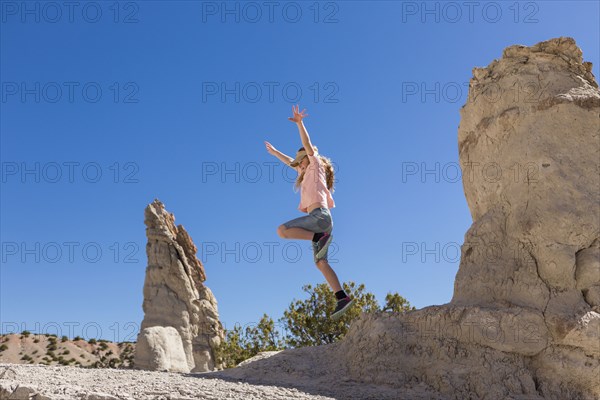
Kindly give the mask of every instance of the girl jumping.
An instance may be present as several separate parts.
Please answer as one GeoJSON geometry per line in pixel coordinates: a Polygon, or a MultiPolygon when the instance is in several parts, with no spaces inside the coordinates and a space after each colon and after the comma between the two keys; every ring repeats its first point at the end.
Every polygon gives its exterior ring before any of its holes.
{"type": "Polygon", "coordinates": [[[314,262],[322,273],[335,294],[338,303],[331,318],[337,320],[355,302],[343,290],[336,274],[329,264],[327,259],[328,247],[332,240],[333,223],[330,211],[335,205],[331,194],[333,190],[334,174],[330,160],[320,155],[317,147],[312,144],[303,122],[306,109],[298,112],[299,107],[292,106],[293,116],[287,119],[297,124],[303,146],[298,150],[294,159],[278,151],[269,142],[265,142],[268,153],[276,157],[285,164],[295,169],[299,175],[295,184],[296,188],[300,187],[301,197],[298,209],[309,214],[284,223],[278,227],[277,232],[281,238],[311,240],[314,256],[314,262]]]}

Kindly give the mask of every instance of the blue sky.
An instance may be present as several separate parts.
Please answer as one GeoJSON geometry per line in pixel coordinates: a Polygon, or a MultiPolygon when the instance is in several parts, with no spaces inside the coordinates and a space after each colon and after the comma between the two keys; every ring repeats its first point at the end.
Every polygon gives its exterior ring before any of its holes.
{"type": "Polygon", "coordinates": [[[460,179],[456,180],[458,111],[465,102],[472,68],[486,66],[512,44],[530,45],[559,36],[573,36],[599,77],[599,7],[596,1],[482,2],[470,10],[464,2],[394,2],[390,1],[278,2],[270,9],[261,2],[202,2],[198,1],[84,2],[72,9],[64,3],[0,1],[1,156],[2,160],[0,306],[1,333],[27,330],[119,340],[135,340],[142,318],[142,291],[146,266],[144,208],[158,197],[195,240],[225,327],[256,323],[265,312],[277,320],[293,299],[304,298],[302,285],[326,282],[312,261],[308,242],[279,239],[276,226],[298,216],[299,194],[293,192],[294,174],[265,151],[264,140],[291,156],[301,144],[296,126],[288,120],[293,103],[307,109],[305,124],[314,144],[333,161],[337,172],[331,264],[341,281],[363,282],[382,304],[387,292],[398,292],[418,308],[450,302],[459,261],[458,253],[471,220],[460,179]]]}

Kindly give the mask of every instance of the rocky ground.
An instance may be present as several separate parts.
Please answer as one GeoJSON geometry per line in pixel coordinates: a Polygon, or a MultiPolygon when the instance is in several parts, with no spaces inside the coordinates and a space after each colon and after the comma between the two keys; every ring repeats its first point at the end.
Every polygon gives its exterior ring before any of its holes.
{"type": "Polygon", "coordinates": [[[137,400],[151,400],[231,399],[248,400],[256,399],[283,400],[307,399],[314,400],[337,399],[435,399],[424,394],[419,397],[413,390],[411,396],[403,396],[399,391],[375,386],[354,384],[346,382],[333,388],[337,394],[333,397],[310,390],[300,390],[289,385],[281,386],[251,384],[238,380],[217,377],[211,373],[177,373],[116,369],[91,369],[69,366],[22,365],[2,363],[0,367],[0,400],[64,400],[71,399],[94,400],[114,400],[118,399],[137,400]]]}

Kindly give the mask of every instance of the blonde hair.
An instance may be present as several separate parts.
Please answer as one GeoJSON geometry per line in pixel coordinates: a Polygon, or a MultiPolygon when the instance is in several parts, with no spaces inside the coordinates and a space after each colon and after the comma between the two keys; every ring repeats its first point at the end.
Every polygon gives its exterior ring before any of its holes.
{"type": "MultiPolygon", "coordinates": [[[[328,189],[332,194],[334,191],[334,171],[331,160],[327,157],[323,156],[318,152],[318,148],[315,146],[313,146],[315,152],[317,153],[319,158],[322,163],[325,170],[326,178],[326,185],[328,189]]],[[[298,191],[304,178],[305,172],[304,170],[297,178],[294,187],[298,191]]],[[[302,146],[298,151],[306,150],[302,146]]]]}

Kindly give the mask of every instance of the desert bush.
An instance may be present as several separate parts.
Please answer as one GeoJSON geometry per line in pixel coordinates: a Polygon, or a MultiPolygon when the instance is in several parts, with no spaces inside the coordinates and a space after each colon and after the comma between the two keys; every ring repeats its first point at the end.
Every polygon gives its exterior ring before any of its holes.
{"type": "Polygon", "coordinates": [[[316,285],[313,289],[312,285],[306,285],[302,288],[310,297],[304,300],[298,300],[290,304],[280,321],[285,324],[286,330],[289,334],[286,338],[286,343],[291,347],[313,346],[333,343],[344,337],[349,329],[351,321],[356,318],[362,313],[369,313],[383,311],[404,312],[416,309],[410,306],[409,302],[397,293],[387,293],[385,306],[380,307],[374,295],[366,291],[364,284],[356,285],[353,281],[343,285],[344,291],[355,299],[355,305],[341,316],[336,322],[330,318],[336,305],[336,300],[333,292],[328,285],[324,283],[316,285]]]}
{"type": "Polygon", "coordinates": [[[215,356],[219,364],[223,364],[225,368],[232,367],[262,351],[277,350],[334,343],[344,337],[349,328],[351,321],[364,312],[404,312],[413,310],[408,301],[397,293],[387,293],[385,306],[380,307],[374,295],[366,291],[364,284],[356,285],[353,281],[343,285],[344,291],[355,299],[355,304],[336,321],[332,320],[331,315],[336,307],[336,299],[328,284],[304,285],[302,290],[308,294],[308,299],[292,301],[277,325],[285,330],[285,336],[280,338],[280,333],[276,331],[274,321],[265,313],[259,323],[244,329],[239,325],[230,330],[225,330],[225,339],[215,350],[215,356]]]}
{"type": "Polygon", "coordinates": [[[262,351],[276,350],[280,350],[284,348],[284,343],[279,336],[279,333],[274,330],[274,321],[266,314],[264,314],[257,326],[246,327],[245,332],[240,325],[234,326],[234,330],[226,330],[225,340],[215,349],[215,357],[219,364],[224,364],[225,368],[235,367],[239,363],[244,360],[252,357],[262,351]]]}
{"type": "Polygon", "coordinates": [[[108,366],[111,368],[115,368],[122,362],[117,358],[111,358],[110,360],[109,358],[108,366]]]}

